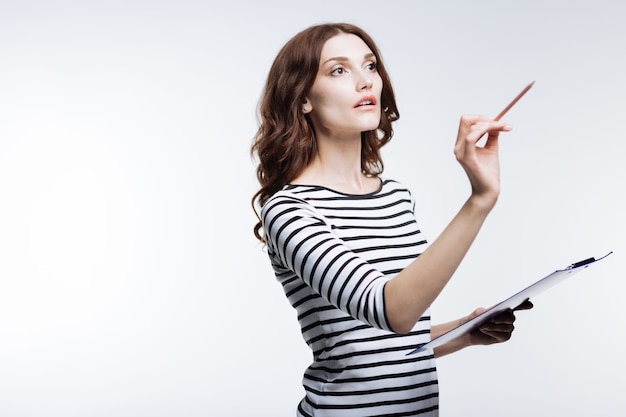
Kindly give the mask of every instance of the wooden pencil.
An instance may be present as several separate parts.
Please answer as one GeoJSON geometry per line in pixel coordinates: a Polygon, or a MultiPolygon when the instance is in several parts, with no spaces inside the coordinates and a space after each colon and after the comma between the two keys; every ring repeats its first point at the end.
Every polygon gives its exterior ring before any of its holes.
{"type": "Polygon", "coordinates": [[[517,102],[530,88],[534,85],[535,81],[533,81],[527,85],[506,107],[495,117],[494,121],[499,121],[517,102]]]}

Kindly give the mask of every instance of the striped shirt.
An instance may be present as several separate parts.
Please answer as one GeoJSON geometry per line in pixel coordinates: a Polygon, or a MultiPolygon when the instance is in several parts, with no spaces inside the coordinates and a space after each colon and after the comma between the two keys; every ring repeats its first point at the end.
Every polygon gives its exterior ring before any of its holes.
{"type": "Polygon", "coordinates": [[[288,185],[271,197],[262,208],[261,215],[269,255],[274,271],[298,317],[303,337],[313,352],[313,362],[304,373],[303,382],[306,394],[298,407],[298,416],[364,417],[369,416],[436,416],[438,412],[438,384],[433,351],[406,356],[416,345],[430,340],[430,319],[428,310],[408,335],[393,334],[385,313],[384,284],[403,269],[426,248],[426,242],[415,220],[413,200],[409,191],[396,181],[382,180],[378,191],[363,195],[349,195],[320,186],[288,185]]]}

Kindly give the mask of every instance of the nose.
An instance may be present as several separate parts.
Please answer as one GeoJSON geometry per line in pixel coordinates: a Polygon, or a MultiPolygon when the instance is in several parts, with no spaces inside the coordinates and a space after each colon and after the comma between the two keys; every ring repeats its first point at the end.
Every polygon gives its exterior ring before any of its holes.
{"type": "Polygon", "coordinates": [[[372,88],[373,84],[372,78],[367,75],[364,75],[360,81],[358,85],[358,89],[359,91],[366,90],[372,88]]]}

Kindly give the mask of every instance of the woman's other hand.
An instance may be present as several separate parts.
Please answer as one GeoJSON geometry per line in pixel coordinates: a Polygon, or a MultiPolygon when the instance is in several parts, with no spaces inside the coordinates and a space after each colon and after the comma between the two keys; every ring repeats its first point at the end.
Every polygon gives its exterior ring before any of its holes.
{"type": "MultiPolygon", "coordinates": [[[[488,345],[508,341],[511,337],[514,329],[515,315],[515,311],[532,309],[533,305],[528,299],[521,304],[513,309],[509,309],[494,317],[480,326],[469,334],[469,341],[470,345],[488,345]]],[[[484,312],[485,308],[478,308],[468,316],[466,321],[468,321],[484,312]]]]}

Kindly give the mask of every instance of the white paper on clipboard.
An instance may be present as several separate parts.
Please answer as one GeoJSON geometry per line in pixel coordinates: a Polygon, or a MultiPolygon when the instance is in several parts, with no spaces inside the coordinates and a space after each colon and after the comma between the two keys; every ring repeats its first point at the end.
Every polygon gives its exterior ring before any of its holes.
{"type": "Polygon", "coordinates": [[[427,343],[419,345],[412,351],[406,355],[410,355],[428,349],[433,349],[449,342],[465,334],[474,330],[487,321],[505,311],[509,309],[513,309],[532,297],[561,282],[567,278],[596,262],[605,258],[613,252],[610,252],[599,259],[591,258],[573,264],[564,269],[558,270],[543,278],[501,302],[488,309],[478,316],[459,326],[441,335],[427,343]]]}

